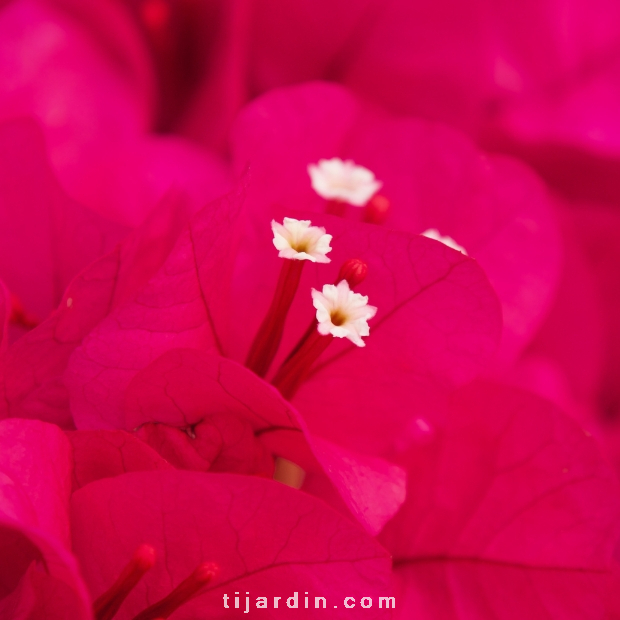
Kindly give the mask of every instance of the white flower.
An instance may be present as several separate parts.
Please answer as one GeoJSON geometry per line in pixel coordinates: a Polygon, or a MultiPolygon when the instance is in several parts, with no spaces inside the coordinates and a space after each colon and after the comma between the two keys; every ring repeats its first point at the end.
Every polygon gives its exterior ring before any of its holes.
{"type": "Polygon", "coordinates": [[[311,226],[311,222],[285,217],[282,225],[273,220],[271,224],[274,235],[273,244],[279,251],[279,257],[288,259],[305,260],[322,263],[329,263],[330,259],[325,256],[331,250],[330,243],[333,235],[326,234],[326,230],[322,227],[311,226]]]}
{"type": "Polygon", "coordinates": [[[322,159],[316,164],[308,164],[308,170],[311,180],[312,188],[322,197],[329,200],[338,200],[359,207],[364,206],[383,184],[377,181],[373,172],[361,166],[356,165],[352,160],[343,161],[337,157],[329,160],[322,159]]]}
{"type": "Polygon", "coordinates": [[[424,232],[420,234],[434,240],[440,241],[447,246],[462,253],[467,256],[467,251],[455,241],[455,240],[448,236],[441,235],[437,229],[429,229],[424,232]]]}
{"type": "Polygon", "coordinates": [[[366,346],[361,336],[369,336],[368,320],[376,315],[377,308],[368,304],[368,297],[351,291],[349,285],[346,280],[342,280],[338,285],[323,285],[322,293],[312,288],[313,304],[317,311],[316,316],[318,323],[318,330],[320,334],[325,335],[330,334],[339,338],[346,337],[359,347],[366,346]]]}

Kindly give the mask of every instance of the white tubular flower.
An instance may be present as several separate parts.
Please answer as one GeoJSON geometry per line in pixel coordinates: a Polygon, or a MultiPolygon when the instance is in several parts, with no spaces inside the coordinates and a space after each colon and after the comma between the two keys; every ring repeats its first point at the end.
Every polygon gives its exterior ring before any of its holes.
{"type": "Polygon", "coordinates": [[[308,170],[311,180],[312,188],[322,197],[328,200],[338,200],[359,207],[364,206],[383,184],[376,179],[374,173],[364,167],[356,165],[352,160],[343,161],[337,157],[329,160],[322,159],[316,164],[308,164],[308,170]]]}
{"type": "Polygon", "coordinates": [[[279,251],[279,257],[288,259],[305,260],[321,263],[329,263],[330,259],[325,256],[331,250],[330,243],[333,235],[326,234],[325,228],[321,227],[311,226],[311,222],[285,217],[282,225],[273,220],[271,224],[274,235],[273,244],[279,251]]]}
{"type": "Polygon", "coordinates": [[[434,240],[439,241],[451,248],[462,253],[467,256],[467,251],[453,239],[451,237],[442,235],[440,233],[437,229],[429,229],[422,233],[420,233],[424,236],[434,240]]]}
{"type": "Polygon", "coordinates": [[[337,286],[328,284],[323,286],[322,292],[312,289],[313,304],[317,311],[316,316],[318,323],[318,330],[320,334],[325,335],[331,334],[335,337],[341,338],[346,337],[359,347],[366,346],[361,337],[369,335],[369,327],[367,321],[376,315],[377,308],[368,304],[368,297],[351,291],[349,285],[346,280],[342,280],[337,286]]]}

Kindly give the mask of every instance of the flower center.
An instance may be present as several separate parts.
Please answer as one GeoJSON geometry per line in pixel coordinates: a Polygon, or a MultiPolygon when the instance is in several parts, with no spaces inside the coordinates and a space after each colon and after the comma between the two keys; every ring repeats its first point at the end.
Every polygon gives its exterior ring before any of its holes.
{"type": "MultiPolygon", "coordinates": [[[[363,222],[379,225],[384,224],[388,216],[390,208],[390,200],[384,195],[377,193],[382,186],[382,182],[377,180],[372,171],[349,160],[344,161],[338,158],[322,159],[316,164],[309,164],[307,168],[311,181],[311,185],[318,195],[326,200],[326,212],[343,218],[346,214],[348,204],[357,207],[363,207],[361,218],[363,222]]],[[[467,255],[467,251],[451,237],[443,235],[435,228],[431,228],[420,234],[429,238],[439,241],[452,248],[467,255]]]]}
{"type": "Polygon", "coordinates": [[[368,298],[353,292],[351,288],[362,282],[366,277],[368,270],[366,263],[358,259],[350,259],[343,264],[335,285],[325,285],[322,292],[312,289],[313,303],[316,309],[316,319],[312,322],[299,342],[293,349],[276,374],[272,383],[288,401],[292,398],[308,374],[313,364],[327,348],[335,337],[346,337],[359,347],[366,346],[361,337],[370,335],[367,321],[376,314],[377,308],[367,304],[368,298]]]}
{"type": "MultiPolygon", "coordinates": [[[[334,337],[347,338],[360,347],[365,346],[362,337],[370,335],[367,320],[374,316],[377,309],[367,304],[368,298],[353,292],[352,289],[364,280],[368,271],[366,263],[359,259],[349,259],[342,265],[335,285],[324,285],[322,292],[312,289],[313,304],[317,311],[316,317],[275,375],[272,382],[287,399],[294,394],[312,366],[334,337]]],[[[284,262],[270,307],[251,345],[245,366],[263,378],[267,373],[280,345],[286,319],[298,287],[304,262],[308,260],[319,263],[331,262],[325,255],[331,250],[330,244],[332,237],[322,227],[311,226],[311,222],[285,218],[282,224],[272,221],[273,243],[284,262]]]]}
{"type": "Polygon", "coordinates": [[[369,169],[355,164],[352,160],[344,161],[338,158],[333,158],[329,160],[323,159],[316,164],[309,164],[308,170],[313,188],[319,195],[327,200],[334,200],[360,207],[364,206],[380,188],[382,184],[369,169]]]}
{"type": "Polygon", "coordinates": [[[355,293],[351,289],[347,280],[342,280],[336,285],[323,285],[322,293],[312,288],[313,305],[316,309],[317,328],[319,333],[323,335],[331,334],[332,336],[341,338],[346,337],[359,347],[366,346],[361,337],[370,335],[367,321],[376,314],[377,308],[368,304],[368,297],[355,293]]]}
{"type": "Polygon", "coordinates": [[[265,376],[277,352],[282,336],[287,315],[296,293],[302,273],[303,265],[306,260],[319,263],[329,263],[330,259],[325,256],[331,250],[330,243],[332,236],[327,234],[324,228],[312,226],[310,221],[302,221],[284,217],[283,225],[272,220],[273,244],[279,251],[279,257],[286,259],[282,267],[271,305],[256,335],[246,359],[246,366],[261,377],[265,376]]]}
{"type": "MultiPolygon", "coordinates": [[[[155,563],[155,550],[150,545],[141,545],[136,551],[132,558],[113,585],[93,603],[94,616],[96,620],[110,620],[115,616],[125,599],[146,573],[155,563]]],[[[218,574],[219,568],[215,563],[202,563],[195,569],[193,573],[173,590],[168,596],[139,613],[133,620],[156,620],[162,618],[167,618],[176,610],[192,598],[218,574]]]]}
{"type": "Polygon", "coordinates": [[[335,309],[330,314],[330,319],[332,324],[336,326],[340,326],[347,322],[347,316],[342,313],[341,309],[335,309]]]}
{"type": "Polygon", "coordinates": [[[390,205],[389,199],[377,193],[383,183],[377,180],[373,172],[362,166],[357,165],[351,160],[344,161],[338,158],[333,158],[329,160],[322,159],[316,164],[309,164],[308,169],[312,187],[316,193],[327,201],[326,210],[328,214],[344,217],[348,204],[357,207],[363,207],[362,220],[367,223],[382,224],[386,220],[390,205]]]}

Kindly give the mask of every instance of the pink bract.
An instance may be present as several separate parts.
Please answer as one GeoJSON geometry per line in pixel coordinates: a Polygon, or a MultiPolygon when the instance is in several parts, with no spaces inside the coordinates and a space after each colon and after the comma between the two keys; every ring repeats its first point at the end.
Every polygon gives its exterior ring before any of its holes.
{"type": "Polygon", "coordinates": [[[101,478],[111,478],[128,472],[143,471],[172,470],[173,466],[162,458],[154,450],[131,434],[120,430],[116,431],[106,430],[94,430],[92,431],[69,431],[66,435],[72,447],[74,464],[73,471],[73,491],[101,478]]]}
{"type": "Polygon", "coordinates": [[[158,270],[174,243],[187,218],[187,200],[180,194],[170,194],[152,214],[143,226],[130,235],[122,244],[87,267],[71,284],[65,293],[58,309],[44,322],[17,341],[0,360],[0,389],[3,394],[0,417],[40,418],[70,428],[73,424],[69,408],[68,394],[62,379],[69,356],[82,340],[109,311],[135,293],[158,270]]]}
{"type": "MultiPolygon", "coordinates": [[[[71,444],[57,427],[37,421],[7,420],[0,422],[0,542],[11,562],[0,565],[0,613],[10,618],[92,619],[92,600],[108,590],[139,546],[147,543],[155,552],[155,563],[118,612],[117,619],[130,618],[167,594],[206,560],[218,565],[216,580],[174,614],[181,618],[192,618],[222,607],[222,592],[228,592],[232,601],[234,589],[247,588],[256,596],[291,595],[297,590],[301,601],[306,588],[335,602],[342,598],[341,590],[356,597],[390,595],[390,559],[387,551],[361,529],[315,499],[274,482],[253,477],[173,471],[149,446],[123,431],[77,431],[68,434],[71,444]],[[71,517],[68,512],[73,477],[73,487],[71,517]],[[68,549],[69,544],[79,560],[79,565],[68,549]],[[88,593],[80,575],[86,575],[88,593]]],[[[370,617],[385,617],[390,612],[375,610],[370,617]]]]}
{"type": "Polygon", "coordinates": [[[527,393],[487,383],[475,383],[454,395],[447,426],[422,442],[415,443],[397,460],[409,470],[408,498],[402,510],[386,527],[379,539],[393,552],[404,617],[474,618],[491,614],[499,618],[536,617],[542,613],[562,618],[601,617],[606,589],[612,577],[612,555],[617,541],[620,504],[616,478],[601,456],[596,440],[547,402],[527,393]]]}
{"type": "Polygon", "coordinates": [[[96,1],[85,8],[68,0],[49,2],[33,0],[16,0],[0,10],[0,31],[4,43],[0,52],[0,119],[31,116],[41,122],[49,145],[52,164],[63,185],[72,195],[90,208],[127,225],[135,226],[141,223],[166,191],[172,186],[188,191],[195,211],[228,188],[227,173],[219,158],[187,142],[179,136],[157,136],[147,134],[153,113],[153,78],[146,54],[125,10],[110,3],[96,1]],[[114,41],[105,30],[104,23],[118,30],[114,41]]]}
{"type": "Polygon", "coordinates": [[[6,420],[0,422],[0,537],[4,560],[0,566],[0,614],[8,618],[60,618],[69,616],[81,620],[91,618],[89,599],[76,562],[70,552],[69,507],[72,462],[70,445],[57,427],[36,421],[6,420]]]}
{"type": "Polygon", "coordinates": [[[178,466],[184,468],[271,476],[273,472],[266,458],[268,452],[283,457],[307,470],[326,474],[351,512],[372,534],[378,533],[404,502],[405,478],[401,469],[380,459],[355,454],[311,434],[299,413],[271,386],[247,369],[232,361],[193,349],[171,349],[137,374],[126,389],[124,407],[125,418],[124,427],[128,429],[139,428],[138,435],[178,466]],[[189,439],[186,433],[177,430],[191,431],[193,439],[189,439]]]}
{"type": "MultiPolygon", "coordinates": [[[[93,331],[73,353],[65,378],[71,394],[73,416],[78,429],[119,428],[131,430],[156,422],[187,429],[227,410],[250,424],[254,433],[264,433],[265,416],[274,430],[305,431],[304,423],[268,385],[245,369],[217,356],[229,347],[227,334],[246,338],[250,335],[227,330],[228,321],[237,317],[227,308],[244,306],[255,285],[270,274],[277,280],[268,240],[256,256],[256,272],[247,281],[249,291],[227,294],[238,226],[234,224],[243,196],[232,194],[211,205],[192,219],[158,275],[130,301],[121,305],[93,331]]],[[[310,390],[300,393],[301,413],[309,422],[309,431],[343,447],[377,454],[388,447],[400,432],[399,423],[412,417],[411,398],[415,389],[427,406],[439,408],[443,391],[474,376],[493,352],[499,325],[496,302],[488,283],[473,261],[429,239],[407,236],[332,219],[329,224],[340,247],[334,256],[336,264],[359,254],[374,270],[370,295],[383,304],[384,318],[374,329],[375,353],[356,362],[351,348],[337,344],[319,372],[328,372],[328,379],[309,378],[310,390]],[[391,389],[389,402],[378,403],[373,397],[382,374],[399,390],[391,389]],[[407,368],[389,354],[392,346],[409,360],[407,368]],[[336,372],[341,382],[335,393],[329,379],[329,372],[336,372]],[[377,406],[382,413],[381,423],[376,416],[377,406]],[[432,313],[432,321],[418,318],[432,313]],[[321,402],[314,405],[308,394],[321,402]],[[350,425],[352,414],[359,423],[350,425]]],[[[373,532],[377,532],[403,501],[401,471],[377,460],[357,457],[325,442],[316,447],[306,430],[306,440],[351,510],[373,532]]],[[[308,301],[292,308],[296,326],[304,330],[311,315],[308,301]]],[[[244,471],[261,461],[259,444],[249,442],[244,471]]],[[[274,452],[299,463],[299,454],[285,452],[290,433],[283,446],[272,447],[274,452]]],[[[256,316],[231,324],[248,326],[251,331],[256,316]]],[[[200,457],[212,464],[214,446],[200,457]]],[[[291,334],[284,336],[284,347],[292,346],[291,334]]],[[[324,277],[329,281],[335,276],[328,271],[324,277]]],[[[262,312],[258,299],[254,311],[262,312]]]]}
{"type": "MultiPolygon", "coordinates": [[[[444,391],[475,376],[494,352],[499,330],[499,314],[494,294],[476,262],[432,240],[344,222],[336,217],[325,223],[334,235],[334,261],[321,272],[307,271],[300,287],[300,292],[334,280],[339,265],[351,256],[367,260],[371,274],[361,289],[382,309],[367,349],[354,355],[352,345],[335,343],[306,385],[295,400],[311,431],[342,445],[373,452],[391,443],[398,432],[398,423],[411,417],[410,402],[415,391],[430,404],[444,391]],[[381,380],[397,386],[408,376],[401,389],[388,392],[390,402],[376,400],[381,380]],[[321,425],[321,418],[333,417],[337,411],[342,426],[321,425]],[[380,403],[384,415],[379,429],[375,412],[380,403]],[[357,424],[352,426],[346,417],[355,411],[357,424]],[[396,349],[403,359],[390,355],[396,349]],[[319,407],[312,398],[321,399],[319,407]]],[[[73,355],[65,378],[72,394],[72,407],[78,428],[123,427],[122,408],[124,393],[135,374],[171,348],[198,348],[216,353],[231,349],[230,341],[247,347],[269,300],[257,293],[259,282],[275,287],[279,262],[270,245],[268,226],[262,235],[263,246],[244,239],[244,245],[258,248],[248,271],[235,280],[239,284],[229,297],[234,242],[240,231],[233,225],[242,197],[231,195],[211,205],[193,219],[160,272],[132,301],[119,307],[91,333],[73,355]],[[244,330],[228,329],[228,325],[244,325],[244,330]],[[239,310],[247,311],[241,319],[239,310]]],[[[313,314],[308,298],[301,293],[294,302],[282,343],[283,356],[305,330],[313,314]]]]}
{"type": "Polygon", "coordinates": [[[126,234],[124,228],[105,219],[71,200],[60,187],[48,162],[43,135],[33,120],[21,119],[0,124],[0,275],[11,292],[17,296],[26,313],[41,321],[58,305],[66,287],[76,274],[93,260],[111,249],[126,234]]]}
{"type": "MultiPolygon", "coordinates": [[[[391,202],[385,226],[415,234],[434,229],[453,238],[483,267],[502,303],[504,328],[500,359],[510,364],[526,346],[547,312],[557,285],[561,258],[560,242],[553,206],[543,186],[530,171],[514,159],[482,153],[464,136],[449,128],[418,119],[392,117],[370,108],[343,87],[322,83],[313,83],[270,92],[249,105],[240,114],[232,133],[232,145],[237,169],[251,165],[253,183],[248,198],[258,226],[261,220],[274,214],[273,205],[294,205],[300,210],[323,212],[326,204],[310,187],[307,165],[334,157],[349,159],[372,170],[383,184],[379,192],[391,202]]],[[[349,206],[346,216],[358,219],[360,210],[349,206]]]]}
{"type": "Polygon", "coordinates": [[[9,293],[4,284],[0,280],[0,356],[3,354],[7,347],[8,343],[8,326],[11,313],[11,305],[9,293]]]}

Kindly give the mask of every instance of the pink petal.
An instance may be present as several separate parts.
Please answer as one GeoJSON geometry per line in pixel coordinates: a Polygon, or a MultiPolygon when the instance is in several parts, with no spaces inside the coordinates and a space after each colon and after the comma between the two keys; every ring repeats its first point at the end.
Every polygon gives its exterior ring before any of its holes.
{"type": "Polygon", "coordinates": [[[449,562],[434,560],[395,568],[395,595],[397,604],[394,618],[401,619],[416,618],[420,620],[476,620],[489,617],[499,620],[514,620],[518,618],[556,618],[564,620],[597,620],[608,617],[605,596],[610,580],[608,575],[594,572],[568,571],[562,569],[525,567],[469,561],[449,562]]]}
{"type": "MultiPolygon", "coordinates": [[[[552,203],[540,182],[523,166],[508,158],[485,155],[463,136],[449,128],[416,119],[390,118],[371,111],[348,91],[332,84],[314,83],[270,92],[247,106],[236,121],[232,141],[237,168],[251,164],[253,176],[248,201],[256,215],[257,226],[272,216],[271,205],[276,204],[291,208],[324,211],[326,203],[317,197],[309,183],[307,165],[329,157],[349,158],[373,171],[383,184],[380,192],[391,201],[386,226],[418,234],[432,228],[452,237],[480,262],[502,303],[504,330],[500,355],[503,362],[512,362],[528,343],[547,312],[559,277],[560,261],[559,236],[552,203]]],[[[347,216],[359,218],[359,210],[350,207],[347,216]]]]}
{"type": "Polygon", "coordinates": [[[212,203],[196,215],[182,234],[163,267],[147,286],[130,301],[116,309],[88,336],[72,356],[65,379],[72,394],[72,409],[78,428],[123,428],[121,409],[124,391],[135,374],[170,348],[187,347],[222,350],[222,334],[216,331],[216,326],[225,326],[227,314],[226,292],[230,284],[231,256],[235,234],[230,224],[240,209],[242,197],[236,193],[212,203]]]}
{"type": "MultiPolygon", "coordinates": [[[[476,262],[438,242],[377,227],[347,225],[342,219],[316,216],[312,224],[325,226],[334,236],[331,263],[309,282],[302,280],[300,291],[335,279],[340,265],[348,258],[356,257],[365,260],[369,267],[369,276],[359,287],[359,292],[369,296],[369,302],[379,308],[376,317],[370,321],[370,334],[363,350],[347,342],[334,342],[317,363],[293,400],[313,433],[358,451],[380,454],[397,440],[406,424],[418,413],[437,417],[444,392],[471,379],[484,368],[495,351],[501,322],[497,300],[484,274],[476,262]]],[[[289,351],[294,339],[283,342],[283,352],[289,351]]],[[[309,305],[300,294],[299,303],[309,305]]]]}
{"type": "Polygon", "coordinates": [[[480,381],[455,394],[445,431],[437,432],[432,441],[420,447],[413,444],[402,460],[408,471],[417,472],[410,480],[405,507],[386,528],[381,540],[394,551],[395,559],[441,556],[503,562],[536,567],[554,566],[578,569],[604,569],[608,567],[617,536],[617,520],[620,508],[614,476],[602,458],[596,440],[547,402],[529,393],[480,381]]]}
{"type": "MultiPolygon", "coordinates": [[[[178,471],[129,474],[93,483],[75,493],[72,500],[73,543],[91,591],[96,596],[108,587],[137,546],[145,542],[156,549],[159,560],[126,600],[121,618],[130,618],[151,603],[164,596],[202,562],[213,561],[220,567],[220,574],[206,590],[179,610],[179,619],[222,614],[224,592],[234,596],[235,591],[249,591],[252,596],[291,596],[298,590],[302,601],[304,591],[326,598],[333,605],[340,603],[344,592],[355,597],[384,595],[389,587],[389,559],[386,553],[371,537],[315,499],[274,482],[251,477],[178,471]]],[[[340,605],[329,617],[349,617],[350,613],[340,605]]],[[[385,617],[374,608],[367,617],[385,617]]],[[[277,610],[268,616],[277,618],[277,610]]]]}
{"type": "Polygon", "coordinates": [[[9,290],[17,296],[27,312],[34,315],[40,320],[44,319],[59,302],[66,287],[74,276],[90,262],[113,247],[124,234],[125,230],[71,201],[59,186],[49,166],[42,133],[33,121],[23,119],[0,124],[0,231],[1,237],[0,272],[9,290]]]}
{"type": "Polygon", "coordinates": [[[150,447],[132,435],[123,431],[98,430],[100,431],[70,431],[67,435],[73,450],[73,490],[80,488],[91,482],[104,478],[112,477],[129,472],[174,469],[171,465],[162,458],[150,447]]]}
{"type": "Polygon", "coordinates": [[[603,591],[610,576],[611,557],[617,541],[619,504],[616,478],[604,461],[595,440],[550,404],[526,392],[487,383],[476,383],[455,394],[446,427],[424,443],[413,442],[400,461],[410,472],[406,503],[401,511],[385,528],[380,539],[394,554],[404,609],[423,617],[474,618],[483,613],[501,618],[539,617],[545,609],[549,617],[602,617],[603,591]]]}
{"type": "MultiPolygon", "coordinates": [[[[80,596],[76,596],[76,591],[64,580],[48,573],[43,563],[34,561],[29,566],[21,578],[19,583],[12,593],[0,600],[0,616],[14,620],[63,620],[67,618],[89,620],[93,617],[84,585],[80,583],[81,591],[80,596]]],[[[79,574],[75,561],[71,558],[76,581],[79,574]]],[[[12,561],[17,560],[13,554],[12,561]]]]}
{"type": "Polygon", "coordinates": [[[123,77],[134,90],[136,98],[143,111],[142,113],[146,119],[153,115],[155,91],[155,78],[150,58],[140,31],[132,19],[127,5],[119,3],[111,3],[106,0],[93,0],[86,4],[77,0],[50,0],[50,4],[61,14],[70,18],[74,25],[77,20],[80,25],[80,30],[87,34],[92,46],[104,52],[108,61],[115,66],[117,74],[123,77]]]}
{"type": "Polygon", "coordinates": [[[615,419],[620,409],[620,328],[617,318],[620,312],[620,292],[615,282],[620,264],[620,247],[618,243],[620,236],[620,216],[614,208],[598,205],[586,204],[571,211],[577,235],[584,250],[584,257],[593,277],[597,292],[600,296],[604,339],[604,365],[601,373],[602,379],[600,404],[608,418],[615,419]]]}
{"type": "Polygon", "coordinates": [[[588,264],[578,240],[579,230],[583,225],[573,220],[572,209],[565,205],[562,212],[565,254],[560,283],[554,302],[547,317],[529,348],[527,353],[549,359],[556,363],[566,376],[574,399],[583,406],[589,407],[595,402],[602,375],[605,350],[605,339],[603,309],[599,301],[599,295],[591,268],[588,264]]]}
{"type": "Polygon", "coordinates": [[[352,513],[366,528],[372,535],[377,535],[385,525],[397,512],[405,500],[406,494],[406,474],[401,468],[378,458],[355,454],[317,437],[307,437],[316,457],[352,513]]]}
{"type": "Polygon", "coordinates": [[[70,447],[62,432],[55,426],[36,421],[9,419],[0,422],[0,471],[19,490],[19,494],[33,509],[31,524],[69,546],[68,506],[70,491],[70,478],[72,466],[70,447]]]}
{"type": "Polygon", "coordinates": [[[121,4],[97,0],[87,6],[73,0],[46,2],[19,0],[12,3],[0,13],[0,34],[5,44],[0,55],[0,119],[33,116],[41,123],[49,147],[52,164],[64,187],[78,200],[92,209],[126,225],[138,226],[171,186],[190,193],[194,211],[229,188],[224,164],[217,157],[178,137],[152,137],[146,134],[155,114],[155,76],[143,41],[127,8],[121,4]]]}
{"type": "Polygon", "coordinates": [[[230,360],[195,349],[171,349],[162,355],[135,376],[126,390],[124,409],[126,413],[123,428],[131,429],[149,422],[158,422],[179,427],[186,427],[197,424],[205,419],[207,412],[211,414],[219,413],[233,415],[247,419],[255,430],[261,434],[273,427],[293,429],[299,429],[295,413],[276,391],[249,370],[230,360]]]}
{"type": "Polygon", "coordinates": [[[186,220],[186,200],[182,195],[170,194],[153,213],[144,225],[125,240],[123,244],[85,269],[70,285],[59,308],[52,316],[13,345],[0,366],[0,388],[5,395],[0,401],[0,415],[47,419],[66,427],[72,427],[67,390],[62,379],[69,357],[82,340],[107,313],[141,288],[158,269],[167,256],[186,220]]]}
{"type": "Polygon", "coordinates": [[[12,561],[0,563],[0,592],[5,595],[0,599],[0,614],[4,617],[11,618],[60,620],[69,617],[78,620],[92,620],[91,600],[81,576],[81,572],[73,555],[61,544],[38,529],[23,523],[18,523],[2,514],[0,508],[0,538],[3,550],[12,561]]]}
{"type": "Polygon", "coordinates": [[[138,434],[170,461],[184,468],[245,473],[257,473],[251,470],[263,462],[264,445],[253,437],[260,438],[275,455],[282,456],[306,469],[324,471],[354,516],[373,534],[378,533],[386,522],[394,515],[405,499],[405,476],[401,469],[380,459],[355,454],[310,434],[298,413],[269,385],[247,369],[232,361],[190,349],[173,349],[164,354],[135,376],[125,392],[125,429],[147,424],[138,434]],[[165,425],[193,430],[194,439],[172,429],[164,434],[165,425]],[[248,438],[242,431],[243,422],[254,432],[248,438]],[[217,432],[207,432],[211,425],[217,432]],[[238,444],[237,452],[229,451],[238,444]]]}
{"type": "MultiPolygon", "coordinates": [[[[0,57],[0,115],[3,119],[31,115],[38,119],[44,126],[53,164],[63,183],[76,198],[89,205],[97,188],[91,181],[103,184],[103,176],[96,175],[96,167],[101,160],[99,154],[133,141],[146,126],[150,103],[144,100],[144,93],[136,91],[134,84],[141,81],[136,74],[127,75],[126,67],[120,68],[104,45],[100,47],[96,37],[91,39],[76,19],[45,3],[34,0],[20,0],[5,7],[0,15],[0,33],[4,43],[0,57]]],[[[116,43],[122,40],[126,33],[118,30],[116,43]]],[[[107,11],[108,16],[99,16],[103,23],[112,11],[107,11]]]]}
{"type": "Polygon", "coordinates": [[[192,212],[198,211],[207,203],[229,190],[228,172],[223,162],[215,156],[178,137],[170,136],[137,136],[123,143],[98,146],[96,150],[97,159],[84,170],[78,170],[79,178],[74,182],[82,184],[75,192],[89,207],[129,226],[137,226],[143,223],[154,207],[170,189],[181,190],[188,194],[192,212]]]}
{"type": "Polygon", "coordinates": [[[64,617],[91,618],[90,604],[74,558],[67,549],[69,545],[69,503],[72,462],[69,443],[57,427],[40,422],[14,419],[0,422],[0,545],[3,549],[3,557],[12,560],[0,563],[0,612],[6,617],[59,618],[64,617]]]}
{"type": "Polygon", "coordinates": [[[0,280],[0,356],[4,353],[8,345],[7,338],[9,320],[11,315],[11,308],[10,297],[8,291],[2,282],[0,280]]]}
{"type": "Polygon", "coordinates": [[[167,461],[177,468],[198,471],[222,472],[261,476],[271,478],[274,471],[273,456],[255,436],[250,425],[246,420],[225,414],[221,415],[216,414],[206,417],[204,421],[184,430],[180,428],[157,423],[146,423],[136,431],[136,435],[160,454],[167,461]]]}
{"type": "Polygon", "coordinates": [[[360,2],[335,2],[304,0],[294,3],[288,3],[281,0],[263,0],[255,3],[251,24],[252,28],[250,63],[251,84],[260,92],[280,86],[324,77],[330,69],[337,74],[349,58],[351,50],[347,49],[349,44],[357,48],[367,31],[369,19],[374,21],[376,12],[374,0],[364,0],[360,2]]]}

